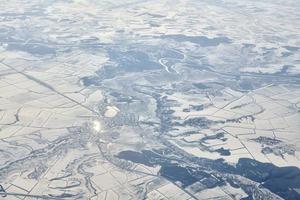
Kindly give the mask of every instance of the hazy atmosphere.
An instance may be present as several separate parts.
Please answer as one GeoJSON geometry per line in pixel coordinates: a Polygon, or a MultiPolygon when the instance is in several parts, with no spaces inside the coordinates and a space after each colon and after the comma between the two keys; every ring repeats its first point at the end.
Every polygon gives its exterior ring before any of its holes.
{"type": "Polygon", "coordinates": [[[0,4],[0,200],[41,200],[46,199],[69,200],[287,200],[300,200],[300,0],[90,0],[3,0],[0,4]]]}

